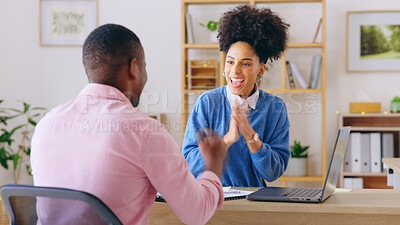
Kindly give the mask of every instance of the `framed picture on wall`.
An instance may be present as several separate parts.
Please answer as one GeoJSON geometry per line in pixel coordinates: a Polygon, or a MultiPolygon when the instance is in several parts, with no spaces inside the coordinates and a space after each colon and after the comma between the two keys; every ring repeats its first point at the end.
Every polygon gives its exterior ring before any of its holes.
{"type": "Polygon", "coordinates": [[[97,0],[40,0],[40,46],[81,46],[88,35],[93,30],[98,26],[98,4],[97,0]]]}
{"type": "Polygon", "coordinates": [[[400,72],[400,11],[349,11],[347,15],[347,72],[400,72]]]}

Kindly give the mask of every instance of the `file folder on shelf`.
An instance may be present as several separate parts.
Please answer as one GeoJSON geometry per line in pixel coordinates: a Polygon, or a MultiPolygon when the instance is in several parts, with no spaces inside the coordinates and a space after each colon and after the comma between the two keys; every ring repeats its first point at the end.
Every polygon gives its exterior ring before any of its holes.
{"type": "Polygon", "coordinates": [[[361,171],[361,133],[357,132],[353,132],[352,134],[351,132],[351,172],[360,173],[361,171]]]}
{"type": "Polygon", "coordinates": [[[370,164],[371,172],[376,173],[382,172],[381,171],[381,134],[379,133],[370,133],[370,164]]]}
{"type": "Polygon", "coordinates": [[[370,133],[362,133],[361,136],[361,172],[365,173],[369,173],[370,171],[370,133]]]}
{"type": "Polygon", "coordinates": [[[344,172],[351,172],[351,159],[352,161],[351,156],[351,135],[350,137],[350,141],[348,143],[347,148],[345,153],[344,164],[344,169],[343,167],[344,172]]]}

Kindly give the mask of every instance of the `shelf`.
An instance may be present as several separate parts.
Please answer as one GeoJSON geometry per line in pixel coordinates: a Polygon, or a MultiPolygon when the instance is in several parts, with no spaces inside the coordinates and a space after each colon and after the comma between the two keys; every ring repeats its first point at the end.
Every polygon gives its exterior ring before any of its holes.
{"type": "Polygon", "coordinates": [[[368,113],[363,113],[365,114],[359,113],[342,113],[340,114],[344,117],[400,117],[400,113],[368,113]]]}
{"type": "Polygon", "coordinates": [[[193,88],[193,86],[191,91],[197,90],[201,90],[203,91],[199,93],[205,92],[202,90],[211,90],[217,87],[213,86],[195,86],[198,88],[193,88]]]}
{"type": "Polygon", "coordinates": [[[400,127],[362,127],[352,126],[351,129],[353,131],[374,131],[372,132],[379,131],[391,131],[400,132],[400,127]]]}
{"type": "Polygon", "coordinates": [[[290,48],[322,48],[324,47],[322,43],[288,43],[287,47],[290,48]]]}
{"type": "MultiPolygon", "coordinates": [[[[350,126],[352,127],[352,132],[363,132],[372,133],[376,132],[381,133],[393,133],[393,154],[395,157],[398,153],[399,143],[400,121],[400,114],[376,113],[339,113],[338,115],[339,123],[339,127],[350,126]]],[[[340,187],[342,187],[344,183],[344,177],[359,177],[363,179],[363,188],[391,188],[387,186],[387,174],[384,172],[375,173],[369,172],[363,172],[359,173],[353,172],[342,172],[340,176],[340,187]]]]}
{"type": "Polygon", "coordinates": [[[217,77],[215,76],[211,76],[203,75],[205,76],[201,75],[195,75],[197,76],[192,76],[191,79],[217,79],[217,77]]]}
{"type": "Polygon", "coordinates": [[[266,92],[271,93],[321,93],[324,91],[321,89],[262,89],[266,92]]]}
{"type": "Polygon", "coordinates": [[[185,94],[193,93],[196,94],[200,94],[206,91],[211,90],[213,89],[193,89],[191,90],[185,89],[185,94]]]}
{"type": "Polygon", "coordinates": [[[254,0],[255,3],[306,3],[317,2],[322,3],[322,0],[254,0]]]}
{"type": "Polygon", "coordinates": [[[212,44],[184,44],[184,48],[187,49],[215,49],[219,50],[219,44],[215,43],[210,43],[212,44]]]}
{"type": "Polygon", "coordinates": [[[217,69],[217,67],[215,66],[210,66],[196,65],[191,65],[190,67],[193,69],[217,69]]]}
{"type": "Polygon", "coordinates": [[[297,181],[314,182],[323,182],[325,180],[324,177],[314,176],[295,177],[281,176],[277,181],[287,182],[288,181],[297,181]]]}
{"type": "Polygon", "coordinates": [[[388,175],[385,173],[361,173],[347,172],[343,172],[343,176],[347,176],[364,177],[385,177],[388,175]]]}
{"type": "MultiPolygon", "coordinates": [[[[219,51],[219,44],[217,43],[209,43],[205,44],[184,44],[184,48],[187,49],[218,49],[219,51]]],[[[288,43],[287,47],[290,48],[323,48],[323,44],[321,43],[288,43]]]]}
{"type": "Polygon", "coordinates": [[[371,114],[366,115],[366,114],[362,115],[361,113],[361,116],[342,116],[341,120],[343,126],[366,127],[364,128],[373,129],[379,127],[379,128],[386,127],[387,129],[394,128],[399,128],[400,126],[400,117],[396,115],[397,116],[389,116],[382,114],[371,114]]]}

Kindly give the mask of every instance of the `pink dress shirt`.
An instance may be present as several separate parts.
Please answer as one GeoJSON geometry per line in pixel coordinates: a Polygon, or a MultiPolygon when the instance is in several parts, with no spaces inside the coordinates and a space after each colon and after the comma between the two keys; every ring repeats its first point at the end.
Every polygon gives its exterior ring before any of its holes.
{"type": "Polygon", "coordinates": [[[47,186],[71,188],[88,192],[100,198],[116,214],[123,224],[147,224],[147,215],[153,205],[157,191],[161,193],[175,213],[185,224],[204,224],[210,219],[217,207],[223,204],[223,193],[220,179],[212,172],[206,171],[196,180],[189,170],[187,162],[180,152],[180,148],[162,125],[132,106],[129,100],[117,89],[110,86],[98,84],[88,84],[76,98],[51,110],[37,125],[32,141],[31,165],[33,170],[34,185],[39,186],[47,186]]]}

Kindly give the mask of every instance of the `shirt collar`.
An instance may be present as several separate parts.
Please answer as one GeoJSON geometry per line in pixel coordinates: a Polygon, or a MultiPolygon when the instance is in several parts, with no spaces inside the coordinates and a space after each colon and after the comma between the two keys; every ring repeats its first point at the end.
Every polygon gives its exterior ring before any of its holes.
{"type": "Polygon", "coordinates": [[[255,87],[256,89],[254,93],[246,99],[243,98],[237,95],[232,94],[228,85],[226,87],[227,93],[227,97],[230,104],[230,105],[234,105],[235,100],[237,100],[238,103],[240,108],[241,108],[245,111],[249,110],[251,107],[251,109],[255,109],[257,102],[259,98],[259,93],[257,84],[255,84],[255,87]]]}
{"type": "Polygon", "coordinates": [[[96,96],[102,98],[119,100],[125,102],[130,102],[128,98],[118,89],[112,86],[108,85],[101,84],[95,83],[89,83],[80,91],[79,96],[96,96]]]}

